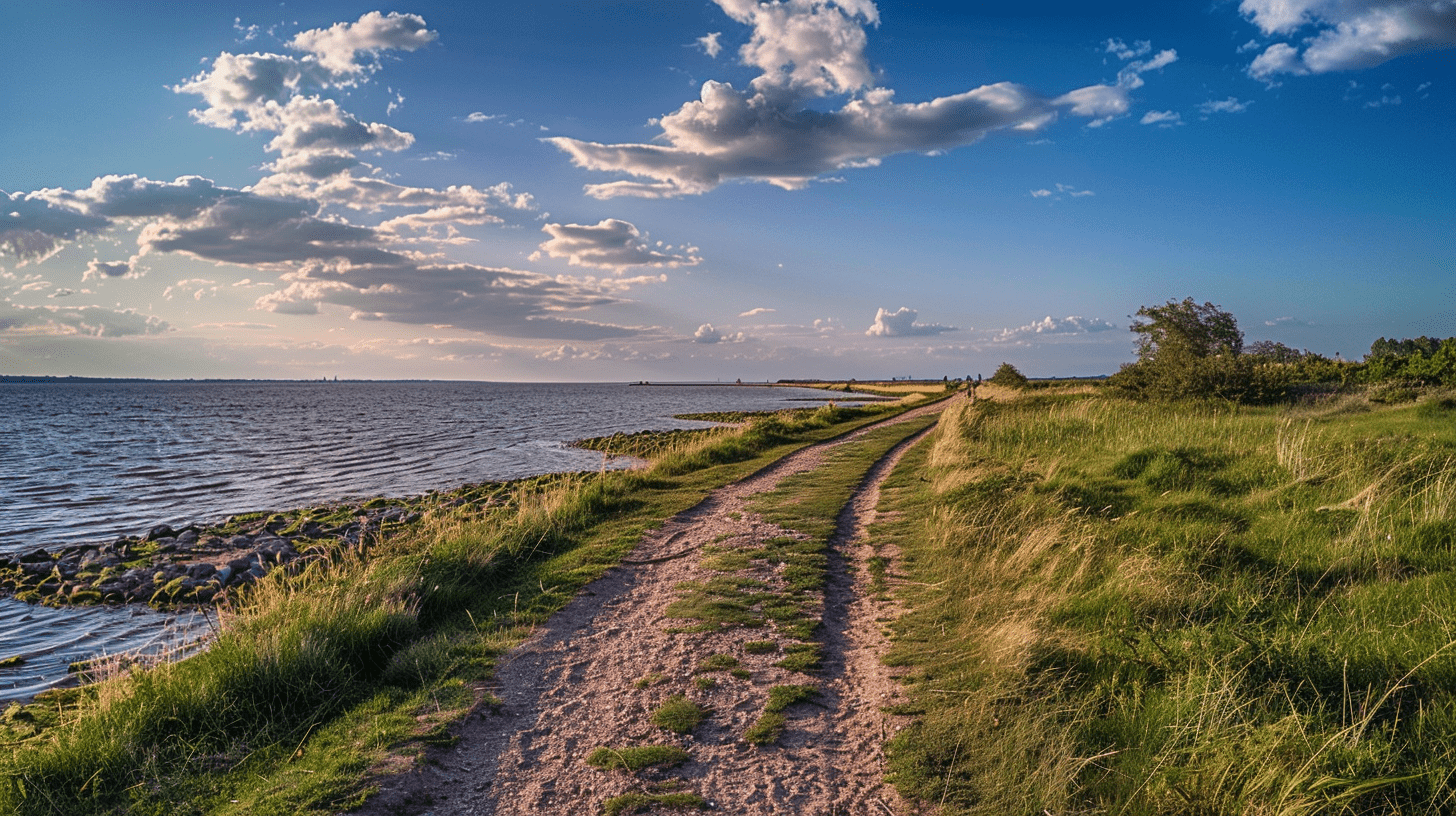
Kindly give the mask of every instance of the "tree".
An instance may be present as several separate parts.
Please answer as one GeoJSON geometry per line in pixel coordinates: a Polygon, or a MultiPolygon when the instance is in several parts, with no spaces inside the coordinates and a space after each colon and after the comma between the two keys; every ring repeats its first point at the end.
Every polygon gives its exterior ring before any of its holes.
{"type": "Polygon", "coordinates": [[[1129,328],[1138,335],[1138,354],[1140,362],[1153,361],[1163,355],[1186,356],[1204,358],[1224,354],[1235,357],[1241,353],[1243,345],[1243,334],[1232,314],[1209,302],[1199,305],[1190,297],[1180,301],[1171,300],[1160,306],[1145,306],[1138,309],[1137,316],[1144,319],[1136,321],[1129,328]]]}
{"type": "Polygon", "coordinates": [[[1019,389],[1028,386],[1029,380],[1019,370],[1009,363],[1003,362],[988,380],[992,384],[1019,389]]]}
{"type": "Polygon", "coordinates": [[[1250,344],[1244,352],[1247,355],[1257,358],[1261,361],[1275,363],[1298,363],[1310,354],[1289,347],[1281,342],[1264,340],[1250,344]]]}
{"type": "Polygon", "coordinates": [[[1130,329],[1138,336],[1138,362],[1125,366],[1109,380],[1109,385],[1131,396],[1148,399],[1167,400],[1214,398],[1241,401],[1253,398],[1261,401],[1268,398],[1263,387],[1255,388],[1254,360],[1241,357],[1243,334],[1232,314],[1209,302],[1199,305],[1191,297],[1181,301],[1171,300],[1162,305],[1141,307],[1130,329]]]}

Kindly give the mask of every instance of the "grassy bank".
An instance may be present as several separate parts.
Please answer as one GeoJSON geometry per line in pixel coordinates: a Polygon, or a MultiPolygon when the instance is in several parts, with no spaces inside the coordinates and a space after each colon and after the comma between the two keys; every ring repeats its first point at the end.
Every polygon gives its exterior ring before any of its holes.
{"type": "Polygon", "coordinates": [[[85,688],[49,694],[32,706],[7,712],[4,723],[7,752],[0,764],[0,813],[64,814],[323,813],[348,808],[368,792],[361,779],[404,766],[427,745],[450,740],[447,726],[479,702],[496,658],[632,548],[644,530],[697,502],[712,488],[741,477],[806,443],[843,433],[899,409],[877,405],[867,409],[824,409],[798,416],[757,418],[744,427],[657,451],[651,469],[525,481],[480,513],[434,513],[412,531],[376,544],[366,556],[346,549],[294,576],[270,575],[240,603],[212,649],[184,662],[129,672],[85,688]]]}
{"type": "Polygon", "coordinates": [[[889,744],[891,776],[905,794],[957,813],[1445,813],[1456,807],[1456,446],[1456,403],[1438,398],[1394,409],[1355,396],[1305,409],[1148,405],[1084,394],[1037,393],[947,410],[934,444],[913,450],[887,485],[884,508],[902,511],[877,531],[902,554],[889,565],[888,580],[910,611],[896,624],[891,663],[906,668],[912,723],[889,744]]]}

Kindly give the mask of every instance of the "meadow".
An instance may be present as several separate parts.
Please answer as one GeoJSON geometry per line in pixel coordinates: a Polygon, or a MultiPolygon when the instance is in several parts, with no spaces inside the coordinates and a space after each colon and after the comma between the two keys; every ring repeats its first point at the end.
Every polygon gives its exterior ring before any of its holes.
{"type": "Polygon", "coordinates": [[[905,604],[888,661],[904,673],[910,701],[896,708],[910,723],[888,745],[890,774],[903,793],[948,814],[1164,814],[1447,813],[1456,807],[1456,405],[1449,393],[1429,394],[1413,405],[1385,406],[1356,393],[1290,406],[1134,402],[1088,387],[1028,391],[982,388],[982,400],[947,409],[933,443],[911,451],[886,487],[879,586],[905,604]]]}

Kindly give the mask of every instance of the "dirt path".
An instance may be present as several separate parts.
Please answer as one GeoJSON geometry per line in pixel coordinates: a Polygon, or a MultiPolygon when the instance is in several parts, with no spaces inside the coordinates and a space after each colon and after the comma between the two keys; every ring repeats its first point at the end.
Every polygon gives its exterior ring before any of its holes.
{"type": "MultiPolygon", "coordinates": [[[[783,654],[750,654],[743,644],[772,635],[763,629],[738,627],[684,634],[663,614],[681,582],[711,579],[698,551],[706,544],[766,541],[789,533],[748,510],[749,501],[792,475],[820,468],[830,450],[861,437],[866,430],[803,449],[756,474],[722,489],[645,537],[625,562],[591,585],[500,663],[495,691],[504,704],[467,719],[455,748],[436,754],[417,771],[382,781],[381,791],[357,814],[416,816],[600,813],[605,799],[632,791],[696,793],[716,812],[736,814],[890,814],[906,812],[883,779],[882,744],[893,727],[881,709],[898,694],[898,686],[879,660],[887,645],[882,626],[889,609],[864,590],[869,549],[861,534],[873,518],[881,483],[906,449],[930,429],[904,441],[876,463],[840,514],[831,542],[822,624],[815,637],[825,646],[821,669],[810,676],[773,665],[783,654]],[[687,750],[691,759],[676,768],[633,775],[590,767],[584,760],[596,747],[671,744],[687,750]],[[777,744],[755,748],[741,737],[763,711],[771,686],[782,684],[818,684],[820,696],[787,709],[788,725],[777,744]],[[713,714],[689,735],[678,735],[649,724],[651,712],[676,693],[710,708],[713,714]],[[706,687],[694,670],[708,654],[735,654],[750,678],[714,674],[715,685],[706,687]]],[[[940,404],[905,413],[889,422],[901,422],[941,410],[940,404]]]]}

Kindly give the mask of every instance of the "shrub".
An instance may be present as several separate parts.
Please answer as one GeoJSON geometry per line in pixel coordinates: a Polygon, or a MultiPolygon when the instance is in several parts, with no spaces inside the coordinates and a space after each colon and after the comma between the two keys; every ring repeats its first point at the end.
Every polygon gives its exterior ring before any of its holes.
{"type": "Polygon", "coordinates": [[[1019,370],[1009,363],[1003,362],[988,381],[993,384],[1019,389],[1028,386],[1029,380],[1019,370]]]}

